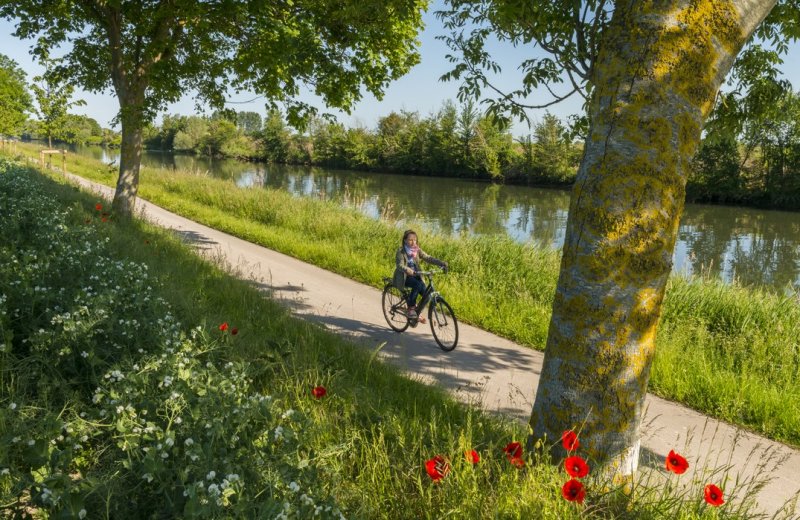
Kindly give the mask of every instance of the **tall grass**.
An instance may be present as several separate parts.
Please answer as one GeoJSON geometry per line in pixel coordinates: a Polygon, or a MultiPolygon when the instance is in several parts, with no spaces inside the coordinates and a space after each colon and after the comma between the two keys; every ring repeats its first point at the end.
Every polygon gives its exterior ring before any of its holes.
{"type": "Polygon", "coordinates": [[[393,367],[371,362],[370,354],[309,323],[294,319],[253,287],[196,256],[171,234],[139,222],[102,221],[95,199],[0,160],[0,289],[0,330],[3,342],[0,354],[0,509],[4,515],[81,518],[338,518],[340,514],[355,518],[747,518],[751,512],[732,505],[713,510],[704,504],[697,486],[687,495],[645,489],[629,498],[607,492],[603,481],[586,479],[588,494],[583,507],[561,499],[560,488],[567,478],[559,467],[528,464],[522,469],[510,465],[501,447],[526,435],[519,425],[474,411],[438,390],[403,377],[393,367]],[[424,473],[424,461],[436,454],[446,455],[453,465],[450,474],[438,485],[424,473]],[[472,448],[480,452],[482,461],[474,466],[461,455],[472,448]],[[329,395],[315,400],[309,391],[318,384],[326,387],[329,395]]]}
{"type": "MultiPolygon", "coordinates": [[[[800,446],[800,311],[797,300],[762,289],[747,289],[708,278],[685,279],[677,277],[670,280],[664,305],[650,387],[654,393],[686,404],[704,413],[737,424],[777,440],[800,446]]],[[[342,207],[336,202],[294,197],[282,191],[257,188],[240,189],[232,182],[183,172],[143,169],[140,196],[194,220],[374,286],[380,286],[382,277],[392,273],[395,248],[399,246],[401,232],[396,221],[380,221],[368,218],[355,209],[342,207]]],[[[536,349],[544,348],[558,268],[559,253],[528,244],[522,245],[503,237],[445,237],[420,230],[420,244],[426,251],[451,263],[451,273],[438,285],[461,319],[536,349]]],[[[71,156],[68,170],[112,186],[117,175],[96,161],[71,156]]],[[[34,147],[22,146],[26,153],[33,153],[34,147]]],[[[413,220],[403,225],[415,227],[413,220]]]]}

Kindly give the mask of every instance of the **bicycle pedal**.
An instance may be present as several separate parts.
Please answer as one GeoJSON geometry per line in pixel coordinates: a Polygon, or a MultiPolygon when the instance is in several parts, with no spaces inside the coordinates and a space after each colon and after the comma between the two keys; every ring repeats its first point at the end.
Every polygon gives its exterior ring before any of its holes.
{"type": "Polygon", "coordinates": [[[417,327],[417,326],[419,323],[417,319],[410,319],[409,321],[409,325],[413,328],[417,327]]]}

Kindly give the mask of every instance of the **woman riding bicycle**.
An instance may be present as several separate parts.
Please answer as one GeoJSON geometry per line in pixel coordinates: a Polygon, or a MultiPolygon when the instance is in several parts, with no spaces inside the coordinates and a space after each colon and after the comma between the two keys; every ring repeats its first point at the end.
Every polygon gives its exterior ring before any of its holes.
{"type": "MultiPolygon", "coordinates": [[[[403,235],[402,244],[396,253],[396,267],[393,278],[393,285],[402,291],[406,287],[412,288],[407,300],[408,310],[408,317],[413,320],[417,320],[416,305],[417,297],[425,291],[426,287],[424,282],[417,272],[421,270],[420,261],[424,261],[438,266],[447,271],[448,264],[429,255],[419,248],[417,241],[417,233],[412,230],[406,230],[403,235]]],[[[420,322],[425,323],[424,318],[420,317],[420,322]]]]}

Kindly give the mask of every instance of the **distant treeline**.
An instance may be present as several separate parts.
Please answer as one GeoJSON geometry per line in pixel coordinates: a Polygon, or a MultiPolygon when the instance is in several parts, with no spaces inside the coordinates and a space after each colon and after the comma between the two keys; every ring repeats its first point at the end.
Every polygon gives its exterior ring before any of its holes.
{"type": "MultiPolygon", "coordinates": [[[[436,113],[423,118],[416,112],[393,112],[379,120],[375,129],[351,128],[322,119],[313,120],[303,133],[292,130],[278,111],[270,112],[265,119],[255,112],[219,112],[210,117],[190,116],[165,116],[160,127],[150,127],[144,135],[147,148],[286,164],[308,164],[334,168],[469,178],[521,184],[566,186],[573,183],[581,157],[582,143],[572,140],[568,126],[548,112],[534,127],[531,135],[515,139],[509,131],[501,129],[469,103],[459,107],[449,101],[436,113]]],[[[796,95],[790,94],[780,113],[783,121],[772,120],[749,124],[737,137],[726,137],[724,132],[708,131],[690,168],[687,190],[687,201],[746,205],[795,210],[800,210],[800,113],[796,95]]]]}
{"type": "Polygon", "coordinates": [[[165,116],[161,126],[149,129],[144,136],[147,148],[288,164],[308,164],[336,168],[482,179],[509,182],[563,185],[571,183],[580,160],[582,146],[572,142],[565,126],[554,116],[548,113],[534,128],[533,134],[516,140],[509,131],[499,129],[490,118],[481,115],[471,102],[457,108],[453,103],[445,103],[437,113],[424,117],[415,112],[393,112],[380,119],[375,129],[346,128],[341,124],[321,119],[313,120],[304,133],[293,132],[279,112],[270,112],[265,119],[253,112],[219,112],[208,118],[193,116],[165,116]]]}

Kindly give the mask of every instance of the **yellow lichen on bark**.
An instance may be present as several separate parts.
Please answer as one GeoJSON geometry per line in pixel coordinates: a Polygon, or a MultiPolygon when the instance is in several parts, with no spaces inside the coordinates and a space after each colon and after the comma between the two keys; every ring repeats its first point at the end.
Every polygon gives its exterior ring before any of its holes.
{"type": "Polygon", "coordinates": [[[739,14],[729,0],[666,1],[618,3],[595,66],[595,89],[592,102],[592,127],[573,193],[559,279],[542,376],[531,420],[534,435],[552,434],[584,424],[586,453],[612,470],[634,467],[638,446],[638,429],[653,356],[658,322],[685,193],[686,169],[698,145],[700,132],[730,58],[744,42],[739,14]]]}

